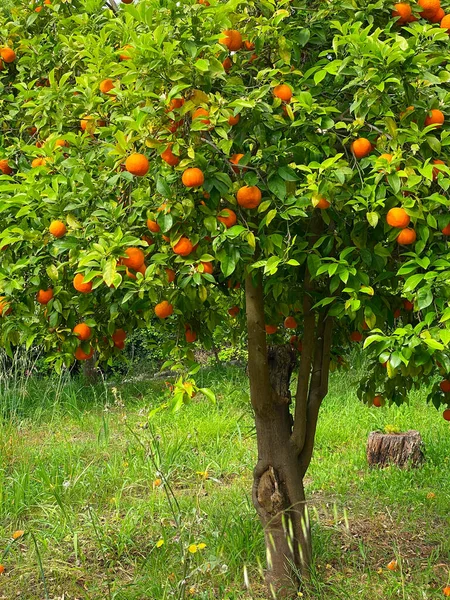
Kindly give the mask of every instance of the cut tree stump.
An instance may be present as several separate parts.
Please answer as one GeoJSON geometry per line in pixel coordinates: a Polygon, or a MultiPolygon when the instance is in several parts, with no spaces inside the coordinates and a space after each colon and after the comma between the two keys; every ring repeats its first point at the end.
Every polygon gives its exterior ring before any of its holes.
{"type": "Polygon", "coordinates": [[[379,432],[370,432],[367,444],[367,459],[370,467],[378,466],[383,467],[390,465],[396,465],[401,468],[412,467],[418,467],[424,462],[425,458],[423,450],[423,443],[420,432],[412,430],[404,433],[386,434],[379,432]]]}

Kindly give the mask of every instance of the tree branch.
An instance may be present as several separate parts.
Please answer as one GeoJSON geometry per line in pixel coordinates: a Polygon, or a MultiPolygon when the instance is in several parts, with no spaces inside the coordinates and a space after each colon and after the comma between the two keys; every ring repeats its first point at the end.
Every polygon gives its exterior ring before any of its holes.
{"type": "Polygon", "coordinates": [[[270,412],[272,407],[272,391],[269,374],[265,326],[264,301],[261,277],[258,273],[255,285],[251,274],[248,274],[245,281],[246,303],[246,309],[248,336],[248,364],[250,383],[250,391],[252,406],[257,414],[262,414],[270,412]]]}

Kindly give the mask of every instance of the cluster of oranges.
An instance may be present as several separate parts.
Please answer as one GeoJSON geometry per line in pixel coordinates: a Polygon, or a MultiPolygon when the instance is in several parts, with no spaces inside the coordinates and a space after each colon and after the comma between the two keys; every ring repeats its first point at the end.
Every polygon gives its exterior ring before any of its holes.
{"type": "MultiPolygon", "coordinates": [[[[450,15],[446,15],[440,4],[440,0],[418,0],[418,6],[420,17],[424,18],[432,23],[440,23],[440,26],[445,29],[450,33],[450,15]]],[[[418,18],[413,12],[413,8],[410,3],[402,2],[394,5],[393,16],[398,18],[399,24],[407,24],[418,20],[418,18]]]]}

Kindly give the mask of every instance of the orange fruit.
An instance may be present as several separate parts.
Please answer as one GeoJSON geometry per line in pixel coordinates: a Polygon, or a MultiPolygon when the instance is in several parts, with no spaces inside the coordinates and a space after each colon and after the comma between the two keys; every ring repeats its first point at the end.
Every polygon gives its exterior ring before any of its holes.
{"type": "Polygon", "coordinates": [[[167,112],[171,112],[182,107],[183,106],[185,102],[184,98],[172,98],[169,103],[169,105],[166,111],[167,112]]]}
{"type": "Polygon", "coordinates": [[[227,311],[230,316],[234,318],[239,314],[240,310],[241,309],[237,306],[233,306],[227,311]]]}
{"type": "MultiPolygon", "coordinates": [[[[450,409],[446,409],[443,413],[443,417],[446,421],[450,421],[450,409]]],[[[449,593],[445,595],[450,596],[450,587],[448,587],[448,589],[449,593]]]]}
{"type": "Polygon", "coordinates": [[[55,147],[67,147],[69,144],[63,139],[57,139],[55,142],[55,147]]]}
{"type": "Polygon", "coordinates": [[[440,23],[444,18],[446,16],[443,8],[441,8],[433,15],[435,16],[430,17],[429,20],[432,23],[440,23]]]}
{"type": "MultiPolygon", "coordinates": [[[[450,585],[447,585],[443,590],[443,592],[444,596],[449,597],[450,597],[450,585]]],[[[446,411],[444,411],[444,415],[447,412],[448,414],[446,419],[445,415],[444,417],[446,420],[450,420],[450,410],[448,410],[446,411]]]]}
{"type": "Polygon", "coordinates": [[[191,343],[195,342],[197,338],[197,334],[189,327],[191,326],[187,326],[185,333],[185,338],[187,343],[191,343]]]}
{"type": "Polygon", "coordinates": [[[445,120],[445,117],[443,113],[438,109],[432,109],[429,113],[425,120],[425,126],[436,125],[440,127],[444,124],[445,120]]]}
{"type": "Polygon", "coordinates": [[[390,163],[392,161],[393,157],[393,155],[388,153],[384,153],[380,155],[377,160],[385,160],[390,163]]]}
{"type": "Polygon", "coordinates": [[[394,5],[394,9],[392,12],[392,17],[399,17],[398,22],[401,24],[408,23],[413,15],[412,10],[410,4],[406,3],[398,3],[394,5]]]}
{"type": "Polygon", "coordinates": [[[331,204],[330,203],[329,201],[322,197],[321,197],[316,205],[316,208],[323,210],[325,210],[329,208],[331,204]]]}
{"type": "Polygon", "coordinates": [[[286,102],[290,102],[291,99],[293,94],[291,88],[286,84],[281,84],[274,87],[273,92],[274,96],[281,99],[282,101],[286,102]]]}
{"type": "Polygon", "coordinates": [[[37,157],[39,158],[35,158],[31,163],[31,167],[34,168],[45,165],[48,159],[44,157],[37,157]]]}
{"type": "Polygon", "coordinates": [[[25,533],[24,530],[18,530],[13,532],[12,537],[13,540],[16,540],[22,537],[24,534],[25,533]]]}
{"type": "MultiPolygon", "coordinates": [[[[230,158],[230,162],[234,164],[232,165],[237,165],[244,156],[244,154],[239,153],[237,154],[233,154],[230,158]]],[[[246,169],[241,169],[238,167],[233,166],[232,169],[235,173],[239,173],[241,170],[245,170],[246,169]]]]}
{"type": "Polygon", "coordinates": [[[145,176],[149,169],[149,162],[147,158],[143,154],[137,153],[133,153],[126,159],[125,163],[125,167],[127,171],[136,176],[145,176]]]}
{"type": "Polygon", "coordinates": [[[239,50],[242,46],[242,37],[239,31],[231,29],[222,32],[222,36],[219,40],[219,42],[227,47],[231,51],[235,51],[239,50]]]}
{"type": "Polygon", "coordinates": [[[79,323],[81,324],[78,324],[74,327],[73,332],[81,341],[85,341],[89,339],[91,336],[91,329],[88,325],[84,323],[79,323]]]}
{"type": "Polygon", "coordinates": [[[167,276],[168,282],[168,283],[172,283],[175,280],[176,276],[176,272],[173,270],[169,268],[166,268],[165,271],[167,276]]]}
{"type": "Polygon", "coordinates": [[[82,361],[90,359],[93,355],[94,354],[94,350],[91,346],[88,354],[85,353],[80,346],[76,350],[74,355],[76,359],[82,361]]]}
{"type": "Polygon", "coordinates": [[[234,126],[238,124],[240,120],[240,116],[238,113],[236,116],[232,115],[230,115],[228,119],[228,123],[230,126],[234,126]]]}
{"type": "Polygon", "coordinates": [[[16,58],[16,53],[10,48],[3,48],[1,49],[0,50],[0,55],[4,62],[7,63],[12,63],[16,58]]]}
{"type": "Polygon", "coordinates": [[[111,336],[115,346],[117,346],[124,343],[127,335],[125,331],[122,329],[118,329],[113,332],[112,336],[111,336]]]}
{"type": "Polygon", "coordinates": [[[444,379],[446,380],[441,381],[440,385],[440,389],[445,393],[450,393],[450,380],[444,379]]]}
{"type": "Polygon", "coordinates": [[[173,249],[174,253],[184,257],[189,255],[193,250],[193,245],[191,241],[186,237],[182,236],[180,239],[174,246],[173,249]]]}
{"type": "Polygon", "coordinates": [[[450,222],[447,226],[442,229],[442,234],[446,236],[450,236],[450,222]]]}
{"type": "Polygon", "coordinates": [[[409,226],[410,221],[410,217],[403,208],[397,207],[389,210],[387,214],[386,219],[387,223],[392,227],[403,229],[409,226]]]}
{"type": "Polygon", "coordinates": [[[396,319],[400,318],[401,314],[401,310],[400,309],[396,309],[393,314],[394,318],[395,319],[396,319]]]}
{"type": "Polygon", "coordinates": [[[397,243],[401,245],[410,245],[415,243],[417,236],[415,230],[410,228],[405,228],[400,232],[397,238],[397,243]]]}
{"type": "Polygon", "coordinates": [[[52,299],[54,295],[53,290],[52,288],[48,288],[47,290],[39,290],[36,297],[38,303],[45,305],[52,299]]]}
{"type": "Polygon", "coordinates": [[[265,328],[265,330],[267,335],[272,335],[276,333],[278,329],[279,328],[275,325],[267,325],[266,323],[265,328]]]}
{"type": "Polygon", "coordinates": [[[424,10],[419,14],[423,17],[428,19],[428,18],[432,17],[437,13],[440,8],[440,0],[418,0],[418,5],[424,10]]]}
{"type": "Polygon", "coordinates": [[[137,271],[141,268],[145,260],[145,256],[143,252],[140,248],[131,247],[126,249],[125,252],[128,258],[123,258],[121,261],[125,266],[134,270],[137,271]]]}
{"type": "Polygon", "coordinates": [[[350,336],[350,340],[353,342],[357,342],[358,343],[362,341],[363,337],[362,333],[358,331],[353,331],[350,336]]]}
{"type": "Polygon", "coordinates": [[[390,561],[388,565],[387,564],[387,569],[393,571],[399,570],[398,569],[398,564],[397,560],[393,559],[395,560],[390,561]]]}
{"type": "Polygon", "coordinates": [[[87,282],[84,282],[84,275],[80,273],[76,274],[73,280],[73,285],[76,290],[81,293],[87,293],[91,292],[92,288],[92,284],[93,285],[91,281],[87,282]]]}
{"type": "Polygon", "coordinates": [[[235,212],[230,209],[226,208],[226,209],[222,210],[217,217],[217,220],[224,224],[226,228],[229,228],[235,225],[237,221],[237,217],[235,213],[235,212]]]}
{"type": "Polygon", "coordinates": [[[121,0],[123,4],[124,4],[128,5],[133,3],[133,0],[121,0]]]}
{"type": "Polygon", "coordinates": [[[372,151],[372,144],[368,139],[364,138],[357,138],[351,145],[351,149],[355,157],[358,159],[364,158],[366,156],[372,151]]]}
{"type": "Polygon", "coordinates": [[[211,262],[201,262],[201,263],[203,267],[203,273],[211,274],[212,276],[214,268],[211,262]]]}
{"type": "Polygon", "coordinates": [[[228,57],[222,62],[222,65],[225,71],[227,72],[231,69],[233,64],[231,59],[232,58],[228,57]]]}
{"type": "Polygon", "coordinates": [[[382,405],[382,396],[378,395],[374,397],[373,401],[373,405],[376,407],[381,407],[382,405]]]}
{"type": "Polygon", "coordinates": [[[182,183],[187,187],[198,187],[204,184],[204,175],[202,171],[198,168],[188,168],[183,172],[182,179],[182,183]]]}
{"type": "Polygon", "coordinates": [[[163,319],[168,317],[173,314],[173,306],[168,301],[164,300],[155,306],[154,311],[156,316],[159,318],[163,319]]]}
{"type": "Polygon", "coordinates": [[[450,33],[450,15],[445,15],[442,19],[440,23],[440,27],[443,28],[447,29],[448,33],[450,33]]]}
{"type": "Polygon", "coordinates": [[[4,174],[8,175],[12,173],[13,172],[12,168],[8,165],[8,160],[6,159],[1,159],[0,162],[0,171],[4,174]]]}
{"type": "MultiPolygon", "coordinates": [[[[209,117],[209,111],[202,107],[198,107],[192,114],[192,120],[200,119],[201,117],[209,117]]],[[[204,124],[210,124],[210,120],[207,118],[202,120],[200,121],[204,124]]]]}
{"type": "Polygon", "coordinates": [[[257,186],[243,186],[238,190],[237,195],[237,201],[240,206],[247,209],[252,209],[257,207],[261,202],[262,195],[261,192],[257,186]]]}
{"type": "Polygon", "coordinates": [[[198,3],[203,5],[207,7],[211,5],[210,4],[208,0],[198,0],[198,3]]]}
{"type": "Polygon", "coordinates": [[[101,92],[106,94],[114,88],[114,83],[112,79],[105,79],[99,84],[99,88],[101,92]]]}
{"type": "Polygon", "coordinates": [[[284,321],[284,327],[287,329],[296,329],[297,327],[297,323],[294,317],[290,316],[288,316],[284,321]]]}
{"type": "Polygon", "coordinates": [[[5,316],[11,313],[12,309],[7,301],[4,296],[0,296],[0,316],[5,316]]]}
{"type": "MultiPolygon", "coordinates": [[[[433,175],[433,180],[439,179],[438,178],[440,172],[441,172],[439,168],[434,168],[432,173],[433,175]]],[[[435,160],[433,160],[433,164],[437,164],[436,165],[440,164],[445,165],[445,162],[441,160],[437,159],[435,160]]]]}
{"type": "Polygon", "coordinates": [[[244,40],[244,45],[246,49],[246,50],[250,51],[255,49],[255,45],[254,43],[249,41],[250,40],[246,40],[245,42],[244,40]]]}
{"type": "Polygon", "coordinates": [[[59,238],[63,237],[66,234],[67,230],[65,225],[62,221],[57,220],[53,221],[52,221],[49,227],[49,231],[54,237],[59,238]]]}
{"type": "Polygon", "coordinates": [[[134,49],[133,46],[127,44],[120,50],[121,54],[119,55],[119,59],[122,61],[126,60],[130,60],[132,59],[132,55],[131,57],[129,50],[134,49]]]}
{"type": "Polygon", "coordinates": [[[403,306],[406,311],[412,311],[414,308],[414,304],[408,300],[404,300],[403,302],[403,306]]]}
{"type": "Polygon", "coordinates": [[[174,155],[171,149],[172,145],[173,144],[169,144],[166,149],[162,152],[161,157],[165,162],[171,166],[175,166],[179,164],[180,160],[179,156],[174,155]]]}
{"type": "Polygon", "coordinates": [[[149,219],[147,221],[147,226],[148,228],[151,232],[156,233],[160,232],[160,227],[156,221],[149,219]]]}

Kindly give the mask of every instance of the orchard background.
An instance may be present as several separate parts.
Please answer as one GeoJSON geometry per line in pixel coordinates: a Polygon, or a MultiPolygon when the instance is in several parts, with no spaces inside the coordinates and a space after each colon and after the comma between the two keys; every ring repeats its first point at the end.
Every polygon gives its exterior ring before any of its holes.
{"type": "Polygon", "coordinates": [[[448,595],[448,544],[435,523],[448,516],[448,486],[445,482],[450,414],[449,197],[449,50],[450,8],[436,0],[393,5],[385,2],[181,2],[142,0],[134,3],[48,0],[10,3],[0,8],[0,219],[0,337],[4,355],[2,378],[4,506],[6,523],[18,526],[3,555],[0,584],[27,597],[137,598],[142,597],[349,597],[374,593],[415,598],[448,595]],[[429,444],[428,464],[419,471],[368,473],[361,452],[370,426],[394,431],[414,423],[429,444]],[[136,340],[151,349],[149,358],[169,374],[165,391],[144,379],[149,368],[132,361],[130,385],[121,381],[119,366],[136,340]],[[369,559],[364,548],[365,532],[353,527],[347,513],[355,493],[375,508],[366,528],[386,531],[373,545],[380,558],[369,559]],[[247,388],[242,369],[199,368],[200,347],[211,362],[234,353],[247,361],[251,406],[243,403],[247,388]],[[315,446],[324,449],[327,439],[341,454],[308,471],[315,446]],[[405,520],[410,535],[404,538],[393,505],[404,509],[405,497],[415,499],[405,520]],[[263,527],[254,527],[255,516],[241,504],[249,501],[249,465],[254,462],[252,501],[263,527]],[[212,494],[219,529],[208,522],[203,494],[212,494]],[[91,380],[98,365],[103,383],[87,383],[76,371],[82,363],[91,380]],[[65,551],[59,557],[44,531],[48,526],[65,551]],[[311,493],[326,490],[316,503],[305,496],[305,485],[311,493]],[[106,525],[109,519],[119,527],[117,541],[106,525]],[[130,462],[141,461],[131,476],[126,475],[130,462]],[[378,510],[388,517],[381,525],[374,517],[378,510]],[[398,423],[380,423],[387,412],[398,423]],[[312,547],[310,519],[318,539],[312,547]],[[340,471],[342,489],[333,480],[340,471]]]}

